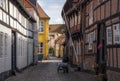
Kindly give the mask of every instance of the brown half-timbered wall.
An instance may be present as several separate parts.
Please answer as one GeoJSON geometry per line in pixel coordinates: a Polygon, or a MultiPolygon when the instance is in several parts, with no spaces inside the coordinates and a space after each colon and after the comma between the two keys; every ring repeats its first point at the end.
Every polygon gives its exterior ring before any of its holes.
{"type": "MultiPolygon", "coordinates": [[[[114,76],[114,78],[112,81],[118,81],[114,79],[118,76],[119,75],[120,77],[120,74],[117,72],[120,72],[120,43],[115,43],[115,36],[120,35],[120,5],[120,1],[118,0],[103,0],[103,2],[99,2],[99,0],[88,0],[82,7],[82,9],[78,10],[77,11],[78,14],[76,14],[76,10],[75,12],[73,8],[73,12],[69,13],[71,14],[72,21],[70,22],[73,24],[71,28],[71,32],[74,33],[74,42],[75,46],[80,42],[81,44],[81,41],[84,41],[84,52],[83,52],[79,54],[82,55],[82,53],[84,53],[84,57],[81,56],[79,57],[78,55],[79,61],[81,61],[82,63],[81,57],[82,57],[83,61],[84,69],[89,70],[93,70],[94,65],[97,60],[96,61],[97,56],[96,58],[98,47],[98,43],[97,45],[98,39],[96,39],[100,37],[97,37],[99,32],[98,33],[98,29],[99,25],[103,24],[103,29],[106,30],[99,33],[104,33],[105,47],[104,49],[105,53],[106,60],[108,68],[108,78],[113,78],[112,76],[114,76]],[[79,39],[80,35],[75,35],[77,34],[76,31],[80,31],[81,29],[81,27],[84,33],[83,36],[84,39],[79,39]],[[91,5],[92,3],[93,13],[93,21],[94,22],[90,23],[90,11],[91,5]],[[92,43],[89,35],[93,32],[94,32],[92,36],[92,43]],[[77,24],[75,24],[75,15],[77,15],[77,24]],[[109,41],[108,43],[108,39],[112,41],[111,42],[109,41]],[[90,43],[92,47],[90,49],[90,43]],[[112,37],[109,37],[110,35],[112,37]],[[82,26],[81,24],[82,21],[82,26]],[[118,27],[114,27],[117,26],[118,26],[118,27]],[[117,31],[118,33],[115,32],[117,31]],[[117,25],[119,24],[119,26],[117,25]],[[83,12],[80,12],[81,11],[83,12]],[[109,36],[108,35],[109,33],[109,36]]],[[[81,2],[83,1],[79,1],[79,4],[81,4],[81,5],[75,7],[75,4],[74,6],[75,10],[76,8],[82,5],[81,2]]],[[[120,37],[118,37],[118,40],[120,40],[120,37]]],[[[73,58],[75,58],[74,55],[73,53],[73,58]]],[[[74,59],[73,59],[74,61],[76,60],[74,59]]],[[[112,80],[108,80],[110,81],[112,80]]]]}

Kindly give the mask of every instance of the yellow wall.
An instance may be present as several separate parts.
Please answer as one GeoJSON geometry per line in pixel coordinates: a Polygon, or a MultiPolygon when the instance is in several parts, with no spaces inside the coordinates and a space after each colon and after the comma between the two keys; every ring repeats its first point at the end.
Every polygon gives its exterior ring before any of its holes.
{"type": "Polygon", "coordinates": [[[44,32],[39,32],[38,35],[38,40],[39,44],[41,42],[43,42],[44,48],[44,57],[42,58],[47,59],[49,47],[48,45],[48,41],[49,29],[49,19],[40,19],[40,21],[44,21],[44,32]]]}

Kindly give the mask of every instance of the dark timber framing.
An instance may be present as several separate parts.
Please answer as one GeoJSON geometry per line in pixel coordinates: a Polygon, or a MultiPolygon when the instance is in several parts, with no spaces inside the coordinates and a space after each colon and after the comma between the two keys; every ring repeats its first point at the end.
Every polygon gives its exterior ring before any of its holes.
{"type": "MultiPolygon", "coordinates": [[[[36,23],[36,20],[30,16],[30,15],[27,11],[22,5],[20,2],[20,0],[7,0],[6,1],[8,1],[7,6],[8,7],[4,7],[8,9],[8,12],[5,8],[4,10],[2,5],[2,8],[0,5],[0,9],[2,13],[2,19],[0,19],[0,24],[6,27],[7,29],[8,27],[10,31],[11,29],[11,34],[13,32],[15,33],[13,34],[18,33],[22,36],[26,38],[33,39],[33,36],[29,36],[27,35],[26,35],[19,30],[18,31],[17,27],[15,28],[11,26],[10,25],[10,17],[14,22],[15,20],[17,24],[18,23],[21,27],[22,28],[27,31],[32,33],[32,35],[33,35],[33,32],[35,32],[31,29],[24,28],[26,27],[24,26],[19,22],[21,21],[19,21],[11,15],[10,14],[10,13],[9,4],[10,6],[9,2],[11,2],[14,6],[15,4],[16,9],[18,9],[22,15],[23,17],[27,19],[27,22],[28,20],[31,24],[36,23]],[[4,18],[4,16],[3,13],[7,14],[5,15],[9,17],[8,18],[9,22],[7,24],[7,18],[6,16],[6,20],[5,22],[3,16],[4,18]]],[[[12,75],[12,67],[11,69],[7,71],[7,70],[2,72],[1,74],[0,72],[0,81],[2,81],[11,75],[12,75]]],[[[16,49],[16,40],[15,41],[14,39],[15,43],[14,46],[15,44],[15,50],[14,48],[15,55],[17,50],[16,49]]],[[[12,63],[12,59],[8,61],[11,61],[11,65],[12,63]]],[[[6,5],[6,2],[5,4],[1,3],[4,5],[6,5]]],[[[15,61],[17,59],[15,56],[15,61]]],[[[12,35],[11,38],[12,40],[12,35]]],[[[12,51],[12,46],[11,49],[12,51]]],[[[12,52],[11,55],[12,57],[12,52]]],[[[4,1],[4,0],[1,0],[3,1],[4,1]]],[[[14,38],[16,39],[16,37],[14,38]]],[[[6,59],[5,57],[4,59],[6,59]]],[[[3,65],[2,67],[4,67],[3,65]]]]}
{"type": "MultiPolygon", "coordinates": [[[[78,0],[78,2],[76,3],[72,3],[76,0],[70,0],[72,1],[67,0],[63,8],[63,9],[67,15],[70,26],[69,28],[70,28],[74,42],[74,43],[78,43],[75,41],[77,41],[82,44],[80,52],[81,56],[82,60],[81,59],[79,65],[82,64],[84,69],[94,71],[94,67],[97,67],[101,68],[102,63],[107,65],[107,69],[110,70],[118,72],[120,72],[120,59],[119,61],[120,55],[120,37],[119,36],[117,41],[116,37],[117,39],[117,35],[120,35],[120,2],[119,0],[78,0]],[[118,34],[114,33],[118,30],[119,34],[117,33],[118,34]],[[76,20],[75,17],[76,19],[75,14],[77,17],[77,21],[76,20]],[[107,43],[111,41],[111,43],[109,44],[107,43]],[[81,15],[80,17],[78,16],[81,15]],[[78,22],[79,21],[80,19],[80,22],[78,22]],[[111,38],[113,39],[108,39],[111,38]],[[115,43],[118,42],[119,42],[119,43],[115,43]],[[117,29],[118,27],[119,29],[117,29]]],[[[72,57],[73,64],[76,64],[75,61],[74,57],[72,57]]],[[[76,49],[79,49],[77,46],[76,47],[76,49]]],[[[62,11],[62,15],[64,14],[62,11]]],[[[69,47],[69,46],[70,45],[66,46],[69,47]]],[[[63,18],[64,20],[64,15],[63,18]]],[[[68,52],[71,53],[73,52],[68,52]]],[[[100,70],[98,71],[101,72],[100,70]]]]}

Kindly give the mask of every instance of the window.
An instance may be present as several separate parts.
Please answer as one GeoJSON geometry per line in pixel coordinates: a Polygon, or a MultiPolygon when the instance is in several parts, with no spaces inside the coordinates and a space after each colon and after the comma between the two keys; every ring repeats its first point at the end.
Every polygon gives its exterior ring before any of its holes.
{"type": "Polygon", "coordinates": [[[112,44],[112,31],[111,27],[107,27],[106,34],[107,32],[106,36],[107,34],[107,44],[112,44]]]}
{"type": "Polygon", "coordinates": [[[40,21],[40,32],[43,32],[44,30],[44,22],[42,21],[40,21]]]}
{"type": "Polygon", "coordinates": [[[88,34],[88,45],[89,43],[88,48],[90,50],[92,50],[93,46],[93,41],[95,40],[94,35],[95,37],[95,33],[93,32],[92,32],[88,34]]]}
{"type": "Polygon", "coordinates": [[[10,15],[13,16],[14,8],[12,3],[10,1],[9,7],[10,5],[9,9],[10,7],[10,15]]]}
{"type": "Polygon", "coordinates": [[[42,41],[39,45],[39,54],[43,54],[43,44],[42,41]]]}
{"type": "Polygon", "coordinates": [[[114,26],[113,24],[113,40],[114,44],[120,44],[120,25],[119,24],[115,24],[114,26]]]}
{"type": "Polygon", "coordinates": [[[89,16],[89,24],[90,26],[93,22],[93,2],[90,3],[89,16]]]}
{"type": "Polygon", "coordinates": [[[14,18],[17,18],[17,10],[15,6],[14,7],[14,18]]]}
{"type": "Polygon", "coordinates": [[[92,42],[93,44],[92,38],[92,34],[91,32],[88,36],[89,40],[89,44],[88,49],[91,50],[92,50],[92,42]]]}
{"type": "Polygon", "coordinates": [[[7,17],[6,13],[3,12],[3,20],[6,24],[7,22],[7,17]]]}

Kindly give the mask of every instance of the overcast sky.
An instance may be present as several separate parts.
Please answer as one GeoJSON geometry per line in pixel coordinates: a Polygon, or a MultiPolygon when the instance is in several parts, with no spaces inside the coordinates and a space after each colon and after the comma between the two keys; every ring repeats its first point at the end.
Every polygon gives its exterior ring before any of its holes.
{"type": "Polygon", "coordinates": [[[66,0],[38,0],[38,2],[43,9],[50,18],[50,24],[63,24],[63,21],[61,16],[61,12],[64,4],[66,0]]]}

